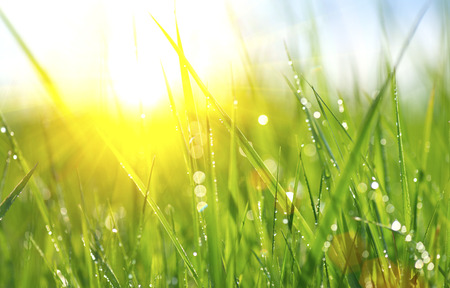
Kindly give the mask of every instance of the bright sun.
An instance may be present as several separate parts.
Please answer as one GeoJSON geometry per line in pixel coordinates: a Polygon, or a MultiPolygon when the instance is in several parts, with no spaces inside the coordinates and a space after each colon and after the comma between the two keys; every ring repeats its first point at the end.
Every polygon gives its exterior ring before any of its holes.
{"type": "Polygon", "coordinates": [[[112,1],[106,7],[106,18],[108,26],[105,32],[107,39],[107,68],[111,82],[112,87],[115,93],[123,104],[153,106],[165,93],[164,79],[162,79],[162,71],[160,63],[160,59],[166,58],[169,59],[175,57],[174,53],[165,47],[158,44],[156,40],[160,38],[151,27],[150,17],[146,11],[148,11],[142,1],[134,1],[134,5],[125,5],[112,1]]]}
{"type": "MultiPolygon", "coordinates": [[[[59,88],[63,97],[69,106],[77,104],[87,107],[93,103],[93,97],[98,97],[100,104],[103,98],[113,101],[116,96],[121,105],[132,107],[140,106],[152,107],[162,100],[166,100],[167,93],[161,65],[163,65],[170,84],[176,87],[180,82],[180,75],[178,58],[174,50],[149,15],[151,13],[171,36],[176,40],[175,17],[175,6],[184,50],[188,59],[205,81],[209,81],[211,76],[218,74],[217,66],[228,69],[232,58],[236,59],[237,52],[230,49],[234,42],[230,23],[223,1],[194,0],[188,1],[155,1],[134,0],[128,1],[110,0],[81,0],[68,3],[55,0],[32,1],[28,0],[16,0],[5,3],[1,8],[10,19],[25,42],[59,88]],[[215,73],[210,73],[213,66],[215,73]],[[107,98],[103,97],[106,90],[107,98]]],[[[3,55],[20,59],[25,59],[14,42],[10,40],[9,46],[2,47],[3,55]]],[[[29,62],[23,61],[23,66],[11,65],[24,78],[24,71],[29,71],[29,79],[36,82],[36,74],[29,62]]]]}
{"type": "MultiPolygon", "coordinates": [[[[163,63],[169,82],[179,81],[180,76],[178,58],[175,52],[151,18],[149,13],[155,16],[158,21],[176,40],[174,8],[173,3],[149,3],[149,1],[136,0],[131,4],[124,5],[113,1],[106,5],[108,27],[107,32],[108,39],[107,58],[108,68],[114,90],[123,104],[151,106],[167,94],[161,66],[163,63]]],[[[224,52],[208,45],[220,45],[220,41],[227,41],[228,48],[231,44],[231,31],[221,2],[217,0],[215,4],[207,3],[212,1],[197,0],[190,3],[177,3],[177,17],[179,21],[182,37],[190,48],[194,57],[189,59],[195,62],[197,71],[206,72],[215,54],[224,52]],[[207,9],[208,15],[202,13],[203,9],[207,9]],[[219,17],[222,21],[216,21],[219,17]],[[201,36],[204,40],[200,41],[201,36]]]]}

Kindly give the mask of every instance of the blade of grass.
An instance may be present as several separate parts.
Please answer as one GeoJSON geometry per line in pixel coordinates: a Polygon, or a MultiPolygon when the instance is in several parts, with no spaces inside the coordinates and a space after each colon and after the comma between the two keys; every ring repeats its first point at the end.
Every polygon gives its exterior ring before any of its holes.
{"type": "Polygon", "coordinates": [[[333,154],[325,138],[323,133],[315,120],[311,115],[309,109],[302,100],[302,96],[299,91],[299,89],[296,89],[286,76],[283,75],[286,82],[297,99],[302,106],[302,110],[304,110],[306,115],[308,126],[311,132],[313,140],[317,150],[317,154],[321,163],[323,167],[329,175],[329,170],[328,163],[326,162],[321,143],[324,145],[329,156],[333,161],[333,163],[336,163],[336,167],[339,172],[339,167],[336,162],[333,154]]]}
{"type": "Polygon", "coordinates": [[[213,132],[210,125],[208,108],[207,107],[206,122],[206,127],[209,141],[206,146],[208,168],[209,172],[209,177],[208,178],[209,182],[210,194],[208,198],[209,205],[205,213],[207,224],[206,226],[208,243],[209,269],[213,283],[213,286],[219,286],[225,283],[225,279],[222,266],[221,236],[219,231],[218,210],[219,210],[218,206],[217,183],[215,167],[214,150],[213,151],[214,145],[213,132]]]}
{"type": "Polygon", "coordinates": [[[4,167],[0,184],[0,201],[2,201],[3,195],[4,186],[6,181],[6,177],[8,172],[11,160],[12,152],[10,151],[8,151],[7,156],[4,167]]]}
{"type": "Polygon", "coordinates": [[[318,217],[315,209],[315,205],[312,194],[308,179],[304,165],[302,157],[302,153],[300,151],[300,162],[302,167],[303,173],[303,174],[307,188],[310,200],[311,207],[314,217],[315,221],[315,225],[319,224],[318,223],[318,217]]]}
{"type": "MultiPolygon", "coordinates": [[[[299,156],[298,159],[296,166],[294,184],[293,193],[291,205],[291,209],[289,215],[289,220],[288,225],[289,223],[289,230],[291,234],[293,230],[293,222],[294,212],[295,208],[294,203],[297,196],[297,192],[300,179],[300,165],[301,165],[300,161],[301,161],[299,156]]],[[[299,149],[298,153],[300,156],[301,151],[299,149]]]]}
{"type": "Polygon", "coordinates": [[[394,72],[392,79],[392,95],[395,107],[395,115],[397,131],[397,138],[399,158],[400,170],[400,180],[402,188],[402,196],[403,210],[405,225],[408,231],[410,230],[411,226],[411,205],[409,192],[407,175],[406,170],[406,165],[404,156],[403,137],[402,129],[401,127],[398,94],[397,89],[396,76],[394,72]]]}
{"type": "MultiPolygon", "coordinates": [[[[277,215],[278,211],[277,212],[278,196],[278,191],[276,188],[274,199],[274,208],[273,213],[272,236],[272,252],[272,261],[273,261],[275,246],[276,226],[277,215]]],[[[278,183],[279,179],[280,164],[281,154],[281,147],[279,147],[278,163],[277,168],[276,180],[278,183]]]]}
{"type": "Polygon", "coordinates": [[[25,187],[36,168],[37,164],[25,175],[25,176],[17,185],[9,195],[4,199],[0,205],[0,220],[2,220],[4,216],[10,208],[11,207],[13,203],[20,194],[25,187]]]}
{"type": "Polygon", "coordinates": [[[435,86],[433,86],[432,90],[430,93],[430,98],[429,98],[424,127],[423,148],[422,161],[421,170],[422,168],[422,173],[425,173],[427,167],[427,163],[430,150],[430,145],[431,132],[433,121],[434,104],[435,100],[435,86]]]}
{"type": "MultiPolygon", "coordinates": [[[[24,157],[20,148],[15,138],[12,134],[10,129],[5,120],[1,112],[0,115],[0,121],[6,129],[5,133],[7,136],[9,141],[12,148],[13,153],[16,155],[19,162],[23,171],[25,172],[30,170],[28,163],[24,157]]],[[[52,227],[50,219],[48,210],[46,206],[41,192],[39,188],[35,179],[36,177],[30,178],[29,185],[31,190],[36,200],[40,213],[43,218],[44,222],[48,227],[52,227]]]]}

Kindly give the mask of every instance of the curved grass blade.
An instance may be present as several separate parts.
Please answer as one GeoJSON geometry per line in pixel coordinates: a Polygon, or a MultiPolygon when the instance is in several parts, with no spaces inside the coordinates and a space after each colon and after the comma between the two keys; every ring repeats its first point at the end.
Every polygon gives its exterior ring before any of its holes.
{"type": "Polygon", "coordinates": [[[100,253],[99,250],[96,249],[92,243],[91,244],[91,255],[92,259],[96,259],[93,261],[99,262],[103,270],[104,276],[110,285],[114,288],[120,288],[121,286],[114,272],[110,266],[105,260],[100,253]]]}
{"type": "Polygon", "coordinates": [[[25,187],[36,168],[37,164],[26,174],[26,175],[18,184],[13,190],[3,201],[0,205],[0,221],[11,207],[13,203],[20,194],[25,187]]]}
{"type": "Polygon", "coordinates": [[[161,63],[161,66],[163,74],[165,80],[166,88],[168,95],[170,103],[170,107],[172,111],[173,117],[176,122],[177,127],[175,127],[179,132],[180,137],[183,148],[183,154],[186,167],[189,172],[190,168],[190,160],[188,145],[186,141],[185,133],[184,133],[179,115],[176,108],[175,101],[173,97],[172,90],[169,83],[164,69],[161,63]]]}
{"type": "MultiPolygon", "coordinates": [[[[36,181],[36,177],[32,177],[29,183],[30,188],[36,200],[38,208],[45,223],[48,227],[52,227],[51,222],[49,215],[48,210],[44,201],[43,196],[38,186],[36,181]]],[[[24,172],[30,170],[28,163],[24,157],[20,148],[15,138],[12,134],[10,129],[5,120],[1,112],[0,115],[0,121],[6,129],[5,133],[7,136],[11,146],[14,154],[16,155],[21,167],[24,172]]]]}
{"type": "MultiPolygon", "coordinates": [[[[279,202],[281,207],[284,211],[288,211],[286,196],[285,191],[268,169],[263,162],[261,158],[253,147],[249,143],[249,142],[240,129],[236,125],[235,129],[236,135],[236,139],[253,167],[254,167],[272,194],[273,196],[277,190],[278,192],[279,202]]],[[[219,114],[223,118],[223,123],[231,132],[232,121],[228,114],[223,109],[209,91],[192,66],[187,60],[183,52],[168,34],[162,26],[158,23],[154,17],[150,14],[152,18],[161,30],[174,49],[180,57],[184,64],[199,87],[212,106],[219,114]]],[[[295,209],[294,226],[301,230],[301,232],[307,242],[310,243],[313,241],[313,233],[309,225],[297,209],[295,209]]]]}
{"type": "Polygon", "coordinates": [[[261,267],[261,269],[264,273],[267,278],[268,282],[269,282],[273,281],[271,280],[271,276],[268,271],[267,267],[263,262],[258,256],[257,253],[252,250],[251,251],[252,253],[257,260],[261,267]]]}
{"type": "Polygon", "coordinates": [[[302,157],[302,153],[300,151],[300,160],[299,160],[301,164],[303,172],[303,174],[307,188],[310,200],[311,207],[314,217],[316,226],[318,223],[318,217],[315,209],[315,205],[312,194],[308,179],[304,165],[302,157]]]}
{"type": "MultiPolygon", "coordinates": [[[[187,268],[191,273],[196,283],[199,283],[198,275],[193,265],[187,255],[183,247],[179,241],[172,228],[157,204],[155,203],[150,195],[147,195],[147,202],[153,210],[169,237],[173,243],[177,251],[183,260],[187,268]]],[[[120,163],[122,167],[132,180],[144,197],[146,197],[146,193],[145,192],[147,189],[143,182],[121,154],[106,137],[103,133],[99,131],[99,133],[102,138],[113,153],[116,158],[120,163]]]]}

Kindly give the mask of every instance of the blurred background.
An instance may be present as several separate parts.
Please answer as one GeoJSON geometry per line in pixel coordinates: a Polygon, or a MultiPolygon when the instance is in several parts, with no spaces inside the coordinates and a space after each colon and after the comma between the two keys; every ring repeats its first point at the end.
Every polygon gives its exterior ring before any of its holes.
{"type": "MultiPolygon", "coordinates": [[[[198,119],[188,118],[183,90],[178,56],[151,16],[176,40],[178,26],[185,55],[209,90],[228,114],[236,116],[236,123],[259,154],[267,167],[287,192],[293,193],[300,146],[304,144],[303,160],[313,191],[321,191],[322,178],[336,177],[340,172],[333,168],[328,176],[322,163],[332,166],[336,162],[320,159],[302,104],[309,108],[318,126],[327,127],[331,122],[325,121],[307,81],[314,87],[335,114],[343,127],[354,139],[369,105],[384,82],[426,1],[406,0],[321,0],[309,1],[231,0],[225,1],[189,0],[168,1],[66,0],[7,0],[0,3],[0,168],[3,174],[0,189],[0,200],[21,180],[28,167],[40,163],[33,177],[51,216],[58,219],[65,234],[78,236],[75,249],[81,250],[81,191],[85,191],[87,213],[93,221],[98,235],[112,234],[111,215],[115,215],[126,248],[132,247],[143,199],[107,144],[116,148],[146,184],[153,159],[156,159],[151,183],[151,196],[172,222],[189,255],[193,255],[198,242],[192,228],[198,216],[197,202],[204,203],[206,190],[194,195],[192,177],[187,174],[185,159],[190,157],[199,163],[198,171],[215,180],[222,211],[228,212],[228,191],[239,191],[238,211],[243,212],[246,203],[252,204],[256,194],[269,220],[273,209],[273,198],[241,150],[234,159],[230,134],[221,116],[206,107],[205,97],[195,83],[191,81],[198,119]],[[306,103],[299,103],[284,77],[298,86],[306,103]],[[215,159],[209,159],[207,142],[209,133],[213,133],[215,159]],[[174,106],[170,105],[163,69],[174,98],[174,106]],[[181,128],[185,133],[183,137],[190,149],[185,151],[179,133],[181,128]],[[234,188],[229,188],[233,174],[237,176],[234,188]],[[172,114],[176,106],[181,123],[172,114]],[[208,174],[210,160],[216,171],[208,174]]],[[[426,180],[433,192],[430,203],[439,202],[440,188],[446,186],[450,160],[448,150],[449,32],[448,25],[449,5],[447,0],[434,0],[424,16],[397,71],[398,86],[408,174],[414,183],[426,180]],[[436,90],[431,146],[427,175],[420,175],[423,147],[430,147],[423,133],[427,106],[434,86],[436,90]]],[[[0,222],[8,238],[1,247],[13,247],[25,239],[25,233],[34,233],[38,243],[47,243],[46,251],[52,250],[45,227],[30,192],[26,190],[6,217],[16,221],[0,222]]],[[[369,158],[376,154],[374,141],[378,141],[387,151],[376,167],[389,166],[393,191],[401,191],[395,112],[389,95],[383,103],[381,120],[365,154],[369,158]]],[[[308,223],[315,221],[310,210],[304,181],[300,181],[294,202],[308,223]]],[[[351,152],[351,141],[341,132],[331,149],[335,155],[342,150],[341,161],[351,152]]],[[[394,219],[403,219],[400,193],[393,193],[388,213],[394,219]]],[[[165,259],[157,241],[168,241],[162,232],[155,238],[153,229],[147,232],[147,241],[154,243],[155,257],[165,259]]],[[[14,259],[26,259],[20,249],[3,249],[0,257],[11,250],[13,255],[3,262],[13,265],[14,259]]],[[[370,173],[360,167],[361,183],[366,190],[374,178],[362,179],[370,173]]],[[[257,234],[249,227],[248,247],[258,246],[257,234]]],[[[39,276],[42,262],[35,254],[33,272],[39,276]]],[[[255,207],[250,206],[246,219],[253,222],[255,207]]],[[[159,225],[158,219],[152,214],[148,216],[152,225],[159,225]]],[[[332,129],[324,128],[325,138],[332,139],[332,129]]],[[[141,262],[146,263],[146,249],[153,249],[144,245],[141,262]]],[[[425,202],[425,210],[431,214],[433,207],[425,202]]],[[[169,244],[166,249],[175,256],[174,248],[169,244]]],[[[31,273],[23,286],[35,277],[31,273]]],[[[123,269],[118,261],[115,271],[123,269]]]]}
{"type": "MultiPolygon", "coordinates": [[[[153,15],[170,34],[175,37],[175,9],[186,55],[204,81],[219,95],[229,94],[231,70],[238,87],[250,86],[244,72],[251,70],[263,97],[282,97],[286,88],[281,74],[289,72],[285,43],[295,63],[299,64],[304,74],[310,81],[314,81],[316,74],[325,74],[331,90],[347,91],[355,79],[369,95],[379,86],[378,68],[383,54],[388,51],[390,59],[395,59],[419,11],[426,1],[352,1],[348,0],[288,1],[207,1],[203,0],[185,1],[151,1],[135,0],[131,2],[115,1],[61,1],[49,0],[39,1],[15,0],[4,1],[0,7],[41,65],[54,81],[64,100],[73,112],[80,112],[111,101],[117,96],[121,104],[134,110],[140,103],[150,110],[159,105],[168,105],[160,61],[164,66],[170,82],[176,87],[181,82],[176,54],[148,14],[153,15]],[[383,38],[383,26],[388,38],[383,38]]],[[[38,75],[11,34],[2,22],[0,26],[0,107],[3,113],[21,113],[26,115],[49,104],[38,75]]],[[[443,43],[444,11],[444,1],[433,1],[414,38],[399,72],[399,81],[412,97],[426,90],[431,83],[420,83],[424,72],[413,67],[438,65],[438,59],[445,51],[443,43]]]]}

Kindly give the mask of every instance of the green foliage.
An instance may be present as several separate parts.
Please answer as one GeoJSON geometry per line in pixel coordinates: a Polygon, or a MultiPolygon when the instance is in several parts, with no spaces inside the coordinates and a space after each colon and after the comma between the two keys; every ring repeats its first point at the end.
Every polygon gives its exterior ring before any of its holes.
{"type": "MultiPolygon", "coordinates": [[[[449,191],[450,159],[448,117],[450,109],[448,84],[450,75],[448,56],[444,57],[444,68],[428,68],[424,81],[434,83],[425,96],[427,104],[413,118],[405,112],[415,106],[405,100],[397,80],[402,59],[426,10],[425,5],[396,58],[381,65],[390,68],[379,72],[382,79],[374,98],[356,83],[358,95],[367,95],[367,101],[343,97],[341,91],[334,91],[323,73],[315,79],[307,79],[305,67],[292,58],[286,46],[286,70],[292,70],[281,77],[285,99],[273,106],[268,97],[254,97],[259,82],[254,67],[245,67],[247,79],[251,79],[249,94],[236,89],[235,76],[231,70],[231,105],[220,101],[219,92],[209,88],[185,55],[177,23],[175,39],[152,17],[178,57],[182,87],[175,87],[163,70],[168,97],[167,106],[154,114],[152,120],[129,119],[119,111],[113,115],[75,115],[68,113],[49,76],[1,10],[0,17],[36,70],[59,110],[57,114],[49,113],[50,125],[13,121],[13,126],[5,125],[11,114],[1,115],[0,158],[3,162],[0,191],[12,191],[0,205],[0,287],[108,287],[400,287],[443,287],[449,285],[450,201],[449,191]],[[266,113],[271,121],[266,125],[258,125],[253,116],[266,113]],[[35,161],[41,162],[39,172],[28,168],[35,161]],[[391,95],[392,101],[383,101],[391,95]]],[[[320,52],[319,40],[310,36],[314,56],[320,52]]],[[[251,65],[246,53],[246,64],[251,65]]]]}

